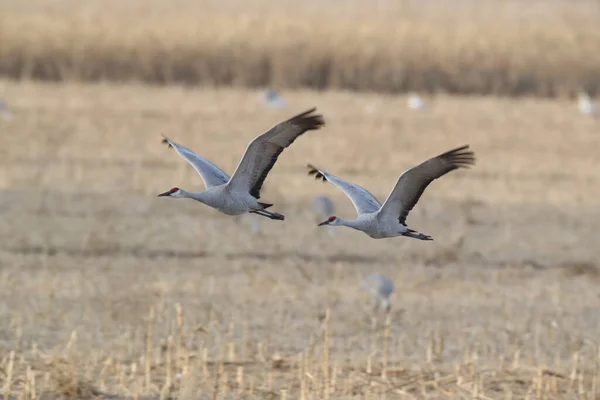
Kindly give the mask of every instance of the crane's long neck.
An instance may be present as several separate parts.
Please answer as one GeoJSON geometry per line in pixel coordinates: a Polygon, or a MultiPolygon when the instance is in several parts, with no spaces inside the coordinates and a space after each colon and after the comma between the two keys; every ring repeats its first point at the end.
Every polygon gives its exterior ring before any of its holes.
{"type": "Polygon", "coordinates": [[[182,189],[180,189],[181,193],[181,197],[190,198],[198,201],[206,205],[209,201],[209,196],[207,192],[206,191],[198,192],[189,192],[182,189]]]}
{"type": "Polygon", "coordinates": [[[341,218],[338,217],[336,223],[336,225],[341,225],[345,226],[358,230],[362,230],[358,221],[359,220],[345,220],[341,218]]]}

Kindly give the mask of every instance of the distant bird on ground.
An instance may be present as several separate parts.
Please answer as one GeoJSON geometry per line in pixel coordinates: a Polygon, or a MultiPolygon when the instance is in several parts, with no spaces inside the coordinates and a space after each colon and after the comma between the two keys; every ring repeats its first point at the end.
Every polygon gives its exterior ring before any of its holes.
{"type": "Polygon", "coordinates": [[[432,158],[408,170],[402,174],[383,205],[369,192],[362,187],[344,180],[315,167],[309,164],[309,175],[314,175],[318,179],[326,180],[332,183],[342,190],[349,197],[356,209],[358,215],[355,220],[345,220],[335,216],[331,216],[318,225],[343,225],[363,232],[375,239],[402,236],[423,240],[433,240],[431,236],[420,233],[407,227],[406,218],[416,204],[426,188],[432,181],[458,168],[474,165],[475,161],[474,153],[467,150],[469,146],[465,145],[432,158]]]}
{"type": "Polygon", "coordinates": [[[378,108],[376,104],[372,103],[369,103],[364,106],[364,110],[366,114],[372,115],[376,113],[378,108]]]}
{"type": "Polygon", "coordinates": [[[381,305],[388,313],[391,307],[390,298],[394,290],[394,284],[392,280],[385,276],[377,273],[375,273],[365,277],[361,284],[361,288],[369,293],[376,298],[375,310],[376,312],[381,305]]]}
{"type": "MultiPolygon", "coordinates": [[[[319,222],[331,215],[333,215],[335,211],[335,205],[331,199],[324,195],[320,195],[313,198],[312,204],[315,214],[319,222]]],[[[333,228],[332,230],[330,226],[327,232],[331,235],[335,234],[334,233],[333,228]]]]}
{"type": "Polygon", "coordinates": [[[416,110],[425,108],[426,105],[424,100],[416,93],[414,92],[410,92],[408,97],[407,104],[408,108],[411,109],[416,110]]]}
{"type": "Polygon", "coordinates": [[[595,115],[596,112],[594,103],[593,102],[589,95],[585,92],[580,92],[578,96],[578,107],[579,111],[583,114],[590,115],[595,115]]]}
{"type": "Polygon", "coordinates": [[[283,99],[280,94],[276,89],[272,88],[268,88],[265,92],[265,98],[267,102],[268,105],[275,108],[283,108],[287,106],[287,104],[283,99]]]}
{"type": "Polygon", "coordinates": [[[322,218],[332,215],[335,211],[335,207],[333,201],[324,195],[320,195],[313,198],[312,205],[314,210],[318,217],[322,220],[322,218]]]}
{"type": "Polygon", "coordinates": [[[246,217],[247,221],[250,226],[250,230],[254,233],[260,233],[262,229],[261,224],[258,218],[248,213],[249,214],[244,214],[243,217],[246,217]]]}
{"type": "Polygon", "coordinates": [[[206,190],[199,192],[188,192],[182,189],[175,187],[166,192],[158,195],[158,197],[191,198],[216,209],[221,212],[228,215],[238,215],[246,213],[253,213],[273,219],[284,220],[284,215],[265,210],[274,204],[259,202],[262,185],[268,174],[285,148],[289,146],[301,135],[307,131],[320,129],[324,124],[323,116],[312,114],[317,108],[313,108],[276,125],[250,142],[244,155],[231,177],[210,161],[194,153],[189,149],[165,137],[163,142],[174,148],[176,152],[192,165],[204,182],[206,190]]]}
{"type": "Polygon", "coordinates": [[[4,99],[0,98],[0,116],[5,119],[8,120],[12,119],[12,114],[9,109],[8,105],[4,99]]]}

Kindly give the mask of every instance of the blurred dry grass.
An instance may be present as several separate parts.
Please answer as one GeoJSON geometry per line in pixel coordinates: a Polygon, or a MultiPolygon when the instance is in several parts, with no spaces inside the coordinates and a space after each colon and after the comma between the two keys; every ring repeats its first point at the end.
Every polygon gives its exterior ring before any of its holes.
{"type": "Polygon", "coordinates": [[[590,0],[548,0],[529,2],[514,0],[457,1],[437,0],[372,1],[368,0],[330,1],[309,0],[300,3],[288,0],[223,1],[218,0],[136,1],[85,1],[63,0],[58,2],[7,0],[0,7],[0,75],[18,79],[32,78],[55,81],[142,81],[161,84],[170,83],[258,87],[268,85],[291,88],[306,87],[318,89],[331,88],[385,92],[419,91],[513,95],[571,96],[581,88],[596,93],[600,79],[600,31],[598,27],[600,3],[590,0]]]}
{"type": "Polygon", "coordinates": [[[255,90],[196,90],[174,87],[14,83],[0,81],[0,89],[14,114],[11,120],[0,118],[0,164],[0,388],[20,398],[181,398],[238,398],[559,399],[595,399],[598,393],[598,266],[600,174],[598,120],[582,117],[571,102],[433,96],[424,112],[409,112],[402,97],[302,91],[286,93],[289,109],[268,110],[255,90]],[[267,180],[263,198],[288,217],[284,223],[261,219],[261,232],[252,235],[246,219],[228,218],[192,201],[156,199],[156,194],[176,185],[191,189],[202,187],[191,167],[160,143],[163,132],[232,171],[250,139],[279,120],[315,104],[325,116],[328,128],[302,137],[281,158],[267,180]],[[357,232],[339,229],[333,237],[316,227],[310,214],[312,196],[322,192],[335,199],[340,216],[352,216],[352,204],[335,188],[308,178],[304,166],[308,161],[366,186],[378,197],[385,197],[402,169],[463,142],[471,144],[479,160],[475,168],[454,173],[431,185],[408,220],[412,227],[433,236],[436,241],[372,240],[357,232]],[[397,287],[390,319],[370,317],[370,301],[358,290],[360,278],[373,271],[391,276],[397,287]]]}

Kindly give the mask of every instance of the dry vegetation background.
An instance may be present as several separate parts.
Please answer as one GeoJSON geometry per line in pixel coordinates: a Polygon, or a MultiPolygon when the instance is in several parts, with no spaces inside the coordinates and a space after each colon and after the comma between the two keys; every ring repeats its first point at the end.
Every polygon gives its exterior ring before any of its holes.
{"type": "Polygon", "coordinates": [[[318,89],[335,88],[372,91],[399,92],[414,90],[433,92],[552,96],[571,96],[580,89],[597,92],[600,72],[600,3],[596,0],[487,0],[481,1],[459,0],[308,0],[301,2],[290,0],[227,0],[205,0],[83,1],[3,0],[0,16],[0,75],[21,79],[32,78],[56,81],[138,80],[153,83],[257,86],[274,85],[288,88],[307,87],[318,89]]]}
{"type": "Polygon", "coordinates": [[[593,92],[599,72],[598,2],[441,1],[365,2],[254,2],[240,10],[240,2],[132,2],[8,1],[0,4],[0,74],[13,79],[0,80],[0,93],[11,113],[0,113],[0,214],[0,398],[281,399],[599,399],[599,268],[600,120],[580,115],[570,99],[427,96],[428,110],[408,111],[404,95],[303,90],[284,90],[287,109],[268,109],[259,90],[243,88],[195,88],[182,85],[147,86],[145,82],[297,86],[395,91],[409,89],[512,94],[569,95],[583,85],[593,92]],[[250,218],[229,218],[192,201],[155,198],[173,185],[199,191],[203,185],[190,166],[159,142],[163,132],[232,172],[250,139],[277,122],[315,105],[326,116],[327,128],[305,135],[284,153],[266,181],[263,199],[287,216],[285,223],[258,218],[260,232],[252,233],[250,218]],[[383,200],[403,169],[464,142],[471,145],[479,160],[472,170],[454,172],[431,185],[407,221],[413,228],[435,237],[433,243],[405,239],[373,240],[361,233],[341,228],[332,236],[318,227],[309,202],[321,192],[335,200],[339,216],[352,217],[353,206],[336,188],[306,176],[306,162],[364,185],[383,200]],[[358,288],[361,278],[374,271],[388,275],[397,285],[391,313],[372,315],[372,300],[358,288]],[[30,77],[64,82],[36,83],[30,77]],[[117,84],[108,80],[142,80],[117,84]]]}

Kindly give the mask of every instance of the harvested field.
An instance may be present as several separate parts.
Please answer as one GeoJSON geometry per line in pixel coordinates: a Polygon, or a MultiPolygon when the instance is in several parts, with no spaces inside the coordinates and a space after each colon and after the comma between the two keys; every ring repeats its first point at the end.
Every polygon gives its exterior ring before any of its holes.
{"type": "Polygon", "coordinates": [[[0,116],[1,149],[0,188],[0,386],[18,398],[70,398],[285,399],[364,398],[423,399],[596,399],[598,394],[599,256],[600,120],[582,117],[571,102],[438,96],[427,98],[429,108],[416,112],[405,109],[406,97],[336,92],[292,91],[285,93],[289,108],[266,109],[258,92],[237,89],[201,90],[173,86],[48,84],[0,82],[0,92],[9,105],[12,118],[0,116]],[[193,201],[155,198],[173,185],[198,191],[203,185],[190,166],[159,142],[164,132],[231,172],[250,139],[280,120],[314,105],[326,116],[327,128],[305,135],[283,154],[267,180],[263,200],[276,203],[272,210],[286,214],[286,222],[259,220],[261,232],[252,232],[249,218],[229,218],[193,201]],[[469,142],[479,158],[472,170],[454,172],[430,186],[408,220],[410,226],[434,237],[433,243],[406,239],[373,240],[358,232],[339,228],[332,237],[317,227],[309,202],[321,192],[335,200],[340,217],[353,216],[353,206],[334,186],[308,178],[304,164],[309,162],[362,185],[384,199],[402,170],[440,152],[469,142]],[[371,299],[359,290],[360,279],[373,271],[388,275],[397,285],[390,316],[371,314],[371,299]]]}
{"type": "Polygon", "coordinates": [[[188,85],[260,87],[268,85],[288,88],[338,89],[395,93],[413,90],[432,93],[523,95],[551,97],[573,97],[578,90],[598,93],[600,78],[600,2],[589,0],[498,1],[436,0],[372,1],[368,0],[330,1],[308,0],[303,2],[258,0],[242,1],[201,0],[151,1],[76,1],[4,0],[0,9],[0,77],[57,81],[140,81],[157,84],[179,83],[188,85]]]}

